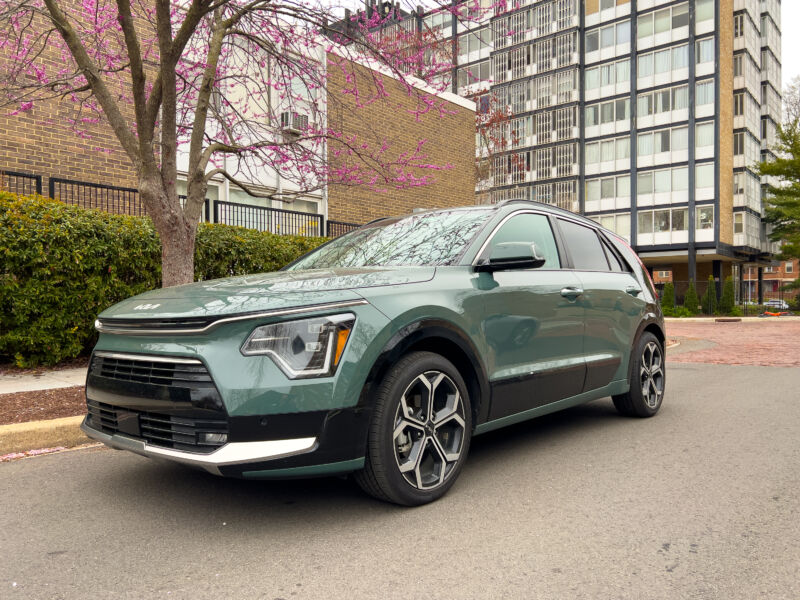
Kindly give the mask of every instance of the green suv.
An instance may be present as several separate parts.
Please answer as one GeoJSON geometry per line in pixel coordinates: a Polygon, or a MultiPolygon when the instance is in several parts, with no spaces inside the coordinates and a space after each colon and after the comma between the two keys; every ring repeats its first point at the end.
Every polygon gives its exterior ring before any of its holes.
{"type": "Polygon", "coordinates": [[[112,447],[199,467],[218,475],[257,479],[352,473],[357,482],[374,497],[404,505],[418,505],[438,499],[452,486],[465,463],[471,436],[610,395],[622,414],[649,418],[659,410],[665,390],[663,318],[647,271],[624,240],[580,216],[543,204],[516,201],[494,206],[478,206],[432,211],[375,221],[316,249],[279,272],[229,278],[152,291],[122,302],[101,313],[96,323],[100,336],[91,358],[86,387],[88,414],[82,426],[87,435],[112,447]]]}

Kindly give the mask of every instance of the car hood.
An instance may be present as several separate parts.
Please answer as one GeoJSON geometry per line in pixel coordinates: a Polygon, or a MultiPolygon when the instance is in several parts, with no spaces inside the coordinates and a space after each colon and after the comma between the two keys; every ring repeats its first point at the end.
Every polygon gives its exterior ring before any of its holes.
{"type": "Polygon", "coordinates": [[[280,309],[335,302],[362,299],[357,290],[364,288],[424,282],[433,279],[435,267],[367,267],[358,268],[319,269],[299,271],[283,271],[226,278],[149,291],[121,302],[103,311],[99,318],[141,319],[150,318],[179,318],[200,317],[280,309]]]}

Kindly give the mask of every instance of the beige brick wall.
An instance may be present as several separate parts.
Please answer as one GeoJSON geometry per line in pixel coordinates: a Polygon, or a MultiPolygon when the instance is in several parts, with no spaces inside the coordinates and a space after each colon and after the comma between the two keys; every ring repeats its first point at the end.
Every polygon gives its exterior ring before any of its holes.
{"type": "MultiPolygon", "coordinates": [[[[70,120],[85,118],[97,118],[97,114],[85,110],[81,113],[77,104],[68,99],[54,99],[35,101],[32,110],[14,115],[9,114],[15,107],[0,106],[0,171],[15,171],[43,175],[43,194],[47,193],[48,177],[55,177],[128,187],[135,187],[136,179],[132,163],[124,152],[112,130],[101,116],[100,123],[85,123],[79,128],[86,137],[76,134],[69,124],[70,120]]],[[[51,44],[43,52],[37,62],[47,67],[51,73],[62,66],[60,50],[51,44]]],[[[133,113],[132,106],[123,105],[124,114],[132,119],[133,113]]],[[[5,56],[0,56],[0,73],[4,73],[7,65],[5,56]]],[[[44,31],[48,24],[43,20],[35,26],[38,31],[44,31]]]]}
{"type": "Polygon", "coordinates": [[[733,0],[720,0],[719,44],[720,50],[719,63],[720,101],[718,106],[720,143],[719,152],[719,205],[720,241],[728,245],[733,245],[733,55],[733,0]]]}
{"type": "MultiPolygon", "coordinates": [[[[342,59],[329,56],[328,129],[344,132],[345,136],[356,134],[358,144],[368,143],[367,154],[385,141],[389,147],[387,156],[396,156],[403,152],[414,153],[420,140],[426,140],[422,150],[426,155],[424,162],[438,166],[453,165],[445,170],[411,169],[417,178],[427,174],[434,180],[428,185],[400,189],[394,184],[377,184],[388,189],[381,192],[372,190],[368,185],[347,186],[331,185],[329,189],[328,210],[330,219],[363,224],[376,218],[410,213],[413,208],[436,208],[475,204],[475,116],[473,110],[449,102],[444,115],[435,110],[420,116],[418,122],[412,112],[418,101],[409,95],[402,83],[387,76],[381,77],[387,96],[364,106],[356,107],[354,96],[339,92],[347,86],[342,68],[331,63],[342,59]]],[[[374,96],[375,83],[368,69],[357,65],[353,67],[361,98],[374,96]]],[[[334,142],[329,145],[329,161],[335,164],[343,160],[334,156],[336,149],[342,147],[334,142]]],[[[347,158],[352,161],[363,163],[356,158],[347,158]]]]}

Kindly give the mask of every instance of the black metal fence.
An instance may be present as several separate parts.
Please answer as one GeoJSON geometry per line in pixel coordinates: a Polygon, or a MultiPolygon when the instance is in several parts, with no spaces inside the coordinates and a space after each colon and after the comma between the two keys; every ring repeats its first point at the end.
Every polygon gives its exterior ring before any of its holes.
{"type": "Polygon", "coordinates": [[[256,206],[222,201],[215,201],[214,206],[214,222],[254,229],[282,235],[312,236],[324,236],[324,216],[318,214],[256,206]]]}
{"type": "MultiPolygon", "coordinates": [[[[201,217],[203,221],[239,226],[284,235],[337,237],[357,228],[359,224],[330,220],[326,221],[323,215],[268,207],[263,207],[224,201],[212,201],[206,197],[201,217]]],[[[84,208],[97,209],[112,213],[140,216],[146,216],[147,212],[141,200],[137,189],[52,177],[48,184],[48,194],[51,198],[84,208]]],[[[8,171],[0,171],[0,189],[23,195],[42,194],[42,176],[8,171]]],[[[180,195],[181,206],[185,204],[186,196],[180,195]]]]}
{"type": "Polygon", "coordinates": [[[48,189],[49,197],[84,208],[98,209],[111,213],[141,216],[145,216],[147,213],[139,198],[138,190],[134,188],[129,188],[64,179],[60,178],[50,178],[48,189]]]}
{"type": "Polygon", "coordinates": [[[327,237],[332,238],[338,237],[359,227],[359,224],[338,221],[332,220],[328,220],[326,224],[326,233],[327,237]]]}
{"type": "Polygon", "coordinates": [[[2,190],[21,195],[42,194],[42,176],[12,171],[0,171],[0,190],[2,190]]]}

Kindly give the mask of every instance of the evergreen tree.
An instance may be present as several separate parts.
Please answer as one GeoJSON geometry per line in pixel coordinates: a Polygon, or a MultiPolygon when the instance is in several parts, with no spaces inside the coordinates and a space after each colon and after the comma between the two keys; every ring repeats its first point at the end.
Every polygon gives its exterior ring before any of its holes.
{"type": "Polygon", "coordinates": [[[733,312],[735,301],[734,284],[732,276],[728,276],[725,280],[722,297],[719,303],[719,310],[721,314],[729,314],[733,312]]]}
{"type": "Polygon", "coordinates": [[[684,298],[684,307],[693,315],[698,314],[699,305],[699,301],[696,290],[695,285],[693,280],[691,280],[689,287],[684,298]]]}
{"type": "Polygon", "coordinates": [[[675,308],[675,292],[673,282],[667,282],[664,287],[663,293],[661,301],[662,311],[665,316],[674,316],[675,308]]]}
{"type": "Polygon", "coordinates": [[[708,282],[706,290],[701,299],[702,311],[706,314],[712,315],[716,312],[717,302],[716,285],[713,276],[709,275],[708,282]]]}

